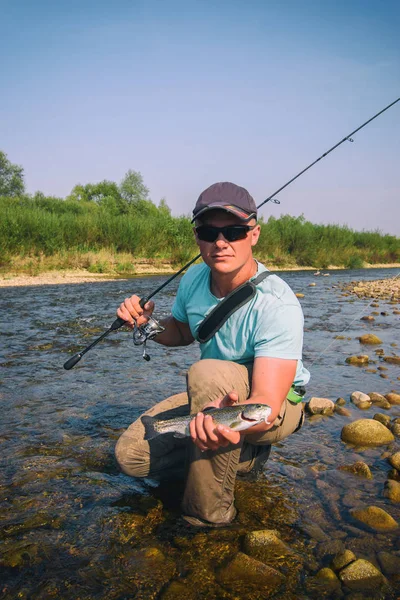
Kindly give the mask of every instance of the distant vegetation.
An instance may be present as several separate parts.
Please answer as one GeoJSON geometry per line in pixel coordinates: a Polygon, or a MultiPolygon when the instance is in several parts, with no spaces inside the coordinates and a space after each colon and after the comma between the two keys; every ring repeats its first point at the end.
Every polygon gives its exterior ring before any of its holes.
{"type": "MultiPolygon", "coordinates": [[[[141,259],[150,259],[156,263],[168,261],[178,268],[197,254],[189,216],[173,217],[164,198],[157,207],[149,198],[149,193],[140,173],[129,170],[120,185],[110,181],[75,186],[66,199],[44,196],[41,192],[31,195],[24,194],[23,169],[10,163],[5,154],[0,152],[0,269],[3,273],[21,271],[35,273],[49,269],[84,268],[94,272],[135,273],[134,263],[141,259]]],[[[349,268],[359,268],[367,264],[400,262],[400,238],[375,232],[355,232],[348,228],[335,225],[315,225],[300,217],[285,215],[278,218],[270,217],[266,223],[261,220],[262,234],[256,249],[256,257],[268,264],[278,267],[292,266],[322,268],[332,265],[349,268]]]]}

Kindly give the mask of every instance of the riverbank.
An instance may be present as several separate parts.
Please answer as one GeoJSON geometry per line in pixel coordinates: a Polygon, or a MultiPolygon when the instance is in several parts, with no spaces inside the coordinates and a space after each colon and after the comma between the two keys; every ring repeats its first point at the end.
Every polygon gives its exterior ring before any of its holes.
{"type": "Polygon", "coordinates": [[[398,276],[393,278],[370,281],[362,281],[352,282],[341,287],[343,291],[355,294],[360,298],[388,299],[394,301],[400,301],[400,270],[398,276]]]}
{"type": "MultiPolygon", "coordinates": [[[[0,287],[17,287],[65,284],[92,283],[108,281],[125,280],[139,276],[160,275],[170,275],[178,271],[179,267],[175,266],[168,262],[157,262],[149,260],[140,260],[134,264],[134,273],[121,275],[115,273],[93,273],[85,269],[77,269],[55,270],[32,275],[24,273],[10,273],[0,274],[0,287]]],[[[387,295],[391,293],[389,289],[390,284],[386,281],[378,281],[376,286],[372,286],[373,282],[356,282],[345,287],[346,291],[365,295],[370,291],[370,297],[378,296],[380,290],[387,289],[387,295]],[[355,289],[363,286],[362,290],[355,289]]],[[[270,264],[267,266],[271,271],[282,272],[303,270],[314,271],[316,275],[325,275],[331,270],[339,270],[344,268],[332,265],[326,270],[317,270],[313,267],[306,267],[297,265],[284,267],[270,264]]],[[[400,268],[400,263],[384,264],[367,265],[364,269],[375,268],[400,268]]],[[[393,283],[396,295],[400,295],[400,278],[393,283]]]]}

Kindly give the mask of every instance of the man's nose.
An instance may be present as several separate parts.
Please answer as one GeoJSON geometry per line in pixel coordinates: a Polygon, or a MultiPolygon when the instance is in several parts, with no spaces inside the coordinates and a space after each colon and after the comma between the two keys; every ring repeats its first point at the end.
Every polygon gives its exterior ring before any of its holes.
{"type": "Polygon", "coordinates": [[[220,232],[217,239],[216,238],[215,244],[221,247],[225,246],[228,243],[224,236],[222,232],[220,232]]]}

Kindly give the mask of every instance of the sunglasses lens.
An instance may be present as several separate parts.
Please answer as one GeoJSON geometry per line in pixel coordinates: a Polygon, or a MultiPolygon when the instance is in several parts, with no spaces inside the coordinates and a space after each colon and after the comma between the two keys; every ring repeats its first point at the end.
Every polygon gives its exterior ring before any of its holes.
{"type": "Polygon", "coordinates": [[[210,242],[214,242],[217,238],[219,234],[218,228],[213,227],[209,226],[200,226],[196,228],[196,231],[199,239],[202,241],[210,242]]]}
{"type": "Polygon", "coordinates": [[[243,239],[246,237],[248,229],[247,226],[243,226],[237,225],[239,226],[234,226],[226,227],[224,233],[223,231],[224,236],[227,240],[231,242],[243,239]]]}

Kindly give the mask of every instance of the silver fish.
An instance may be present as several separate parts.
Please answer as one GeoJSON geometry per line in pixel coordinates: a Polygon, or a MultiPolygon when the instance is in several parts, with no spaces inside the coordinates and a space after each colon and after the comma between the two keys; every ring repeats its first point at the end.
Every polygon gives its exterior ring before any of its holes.
{"type": "MultiPolygon", "coordinates": [[[[219,409],[206,409],[204,413],[213,417],[214,423],[226,426],[236,431],[241,431],[263,422],[269,423],[267,419],[272,411],[271,407],[265,404],[237,404],[230,407],[219,409]]],[[[190,422],[194,417],[190,415],[164,420],[159,419],[144,414],[141,419],[145,429],[145,440],[150,440],[159,435],[172,432],[174,433],[174,437],[185,437],[190,436],[189,426],[190,422]]]]}

